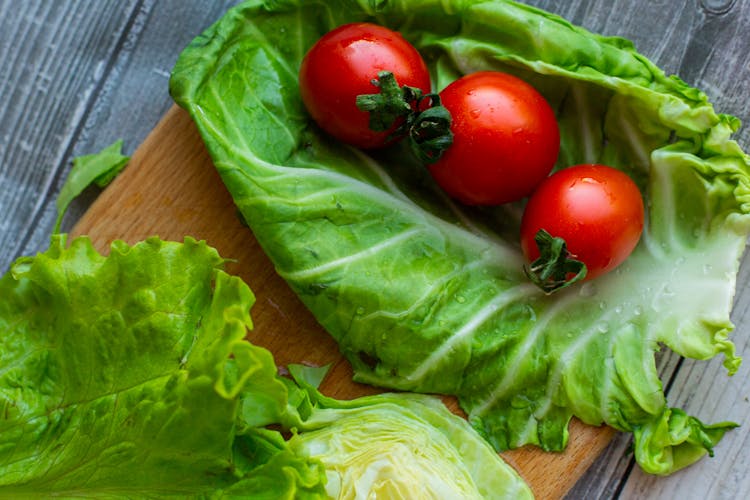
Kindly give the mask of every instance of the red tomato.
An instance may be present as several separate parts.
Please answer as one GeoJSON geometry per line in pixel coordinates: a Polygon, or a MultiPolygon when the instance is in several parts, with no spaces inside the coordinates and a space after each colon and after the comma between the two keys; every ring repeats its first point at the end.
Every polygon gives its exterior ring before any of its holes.
{"type": "Polygon", "coordinates": [[[394,128],[384,132],[375,132],[369,129],[369,112],[358,110],[355,97],[362,94],[377,94],[379,89],[371,83],[381,71],[391,71],[399,85],[414,87],[428,94],[431,88],[430,77],[426,64],[415,48],[398,33],[384,27],[368,23],[354,23],[341,26],[324,35],[306,54],[301,65],[299,77],[302,100],[313,118],[321,128],[339,140],[361,148],[374,148],[384,146],[394,128]]]}
{"type": "Polygon", "coordinates": [[[587,266],[587,280],[612,270],[626,259],[636,246],[641,235],[644,223],[644,207],[640,191],[627,174],[611,167],[600,165],[578,165],[560,170],[543,181],[528,200],[521,223],[521,245],[527,260],[532,263],[540,254],[534,240],[536,233],[542,228],[555,237],[565,239],[568,251],[574,259],[581,261],[587,266]]]}
{"type": "Polygon", "coordinates": [[[467,75],[451,83],[440,93],[441,103],[450,111],[452,118],[453,143],[438,161],[430,166],[431,173],[441,187],[451,196],[466,204],[479,205],[494,205],[518,200],[528,195],[549,173],[557,160],[560,144],[560,134],[554,113],[547,101],[529,84],[511,75],[497,72],[480,72],[467,75]]]}

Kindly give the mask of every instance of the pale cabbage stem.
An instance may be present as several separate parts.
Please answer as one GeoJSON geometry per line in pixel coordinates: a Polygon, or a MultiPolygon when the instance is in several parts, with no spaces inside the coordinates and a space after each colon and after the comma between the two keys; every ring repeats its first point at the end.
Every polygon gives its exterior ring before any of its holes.
{"type": "MultiPolygon", "coordinates": [[[[598,160],[592,140],[591,134],[588,133],[590,126],[588,122],[589,115],[585,112],[578,113],[579,120],[578,120],[581,130],[581,136],[583,144],[584,156],[582,163],[596,163],[598,160]]],[[[581,84],[576,82],[571,84],[571,94],[577,108],[580,109],[585,109],[584,101],[582,94],[581,84]]]]}
{"type": "Polygon", "coordinates": [[[308,278],[346,265],[367,257],[375,255],[385,248],[398,244],[423,231],[423,229],[418,227],[401,233],[389,239],[384,240],[379,243],[359,252],[353,253],[341,258],[332,260],[314,267],[293,272],[278,271],[284,279],[298,280],[308,278]]]}
{"type": "Polygon", "coordinates": [[[444,274],[438,279],[432,282],[430,287],[425,289],[422,295],[413,302],[411,306],[407,309],[392,313],[384,310],[379,310],[366,315],[362,317],[362,321],[367,321],[372,320],[378,317],[397,318],[407,317],[426,301],[435,295],[436,291],[446,283],[460,274],[467,273],[476,268],[486,263],[486,255],[483,258],[475,260],[449,273],[444,274]]]}

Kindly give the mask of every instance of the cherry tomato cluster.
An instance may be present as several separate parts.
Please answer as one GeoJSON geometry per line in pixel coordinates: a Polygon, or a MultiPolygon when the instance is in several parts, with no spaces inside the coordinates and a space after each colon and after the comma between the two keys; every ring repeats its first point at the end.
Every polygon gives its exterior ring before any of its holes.
{"type": "Polygon", "coordinates": [[[639,188],[624,172],[602,165],[575,165],[550,175],[559,155],[560,135],[554,111],[535,87],[507,73],[485,71],[464,75],[436,94],[431,93],[431,79],[427,65],[415,47],[398,33],[371,23],[354,23],[341,26],[323,36],[305,55],[300,68],[300,89],[303,102],[316,123],[334,138],[363,149],[381,148],[407,136],[418,145],[414,149],[426,163],[435,181],[448,195],[467,205],[498,205],[528,198],[521,224],[521,246],[528,262],[527,275],[548,293],[579,280],[593,278],[611,270],[624,261],[636,246],[643,228],[644,208],[639,188]]]}

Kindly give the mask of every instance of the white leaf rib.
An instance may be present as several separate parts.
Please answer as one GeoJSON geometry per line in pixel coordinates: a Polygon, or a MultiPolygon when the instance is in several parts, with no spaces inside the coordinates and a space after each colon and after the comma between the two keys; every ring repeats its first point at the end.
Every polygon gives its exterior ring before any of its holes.
{"type": "Polygon", "coordinates": [[[524,343],[520,346],[511,366],[509,366],[503,377],[489,394],[486,400],[475,408],[471,413],[480,416],[485,414],[507,391],[513,383],[517,381],[517,373],[521,363],[526,357],[529,352],[537,343],[538,339],[543,333],[547,324],[553,319],[560,310],[564,310],[568,307],[568,303],[576,298],[571,292],[565,297],[561,298],[552,306],[546,309],[543,315],[540,317],[526,336],[524,343]]]}
{"type": "MultiPolygon", "coordinates": [[[[383,183],[383,187],[382,191],[405,203],[411,203],[411,200],[398,188],[390,177],[385,173],[383,168],[369,156],[357,150],[355,156],[361,157],[365,166],[375,173],[376,177],[383,183]]],[[[293,168],[297,169],[302,167],[306,170],[319,170],[320,164],[305,160],[297,160],[293,168]]],[[[351,168],[355,170],[362,167],[360,165],[351,165],[351,168]]],[[[355,182],[362,182],[351,177],[345,176],[355,182]]]]}
{"type": "Polygon", "coordinates": [[[590,127],[590,118],[585,105],[586,101],[583,97],[583,91],[580,84],[574,83],[571,86],[571,93],[576,107],[579,111],[577,114],[581,132],[581,139],[583,144],[584,160],[582,163],[595,163],[597,159],[592,139],[589,133],[590,127]]]}
{"type": "MultiPolygon", "coordinates": [[[[308,49],[304,44],[305,36],[296,36],[296,52],[297,60],[301,62],[303,59],[308,49]]],[[[295,17],[296,24],[294,32],[300,34],[304,34],[304,29],[307,24],[303,20],[302,9],[297,9],[295,17]]]]}
{"type": "Polygon", "coordinates": [[[673,176],[667,175],[664,168],[654,169],[651,170],[656,174],[656,179],[662,188],[662,196],[663,206],[660,214],[656,214],[664,218],[667,231],[665,242],[666,241],[673,245],[677,243],[674,236],[673,219],[669,214],[675,214],[675,204],[673,187],[671,181],[673,176]]]}
{"type": "Polygon", "coordinates": [[[611,411],[609,409],[608,404],[612,390],[613,382],[613,375],[615,371],[615,366],[613,354],[614,338],[613,336],[610,340],[608,347],[608,354],[604,360],[604,371],[603,378],[600,384],[600,414],[604,422],[613,422],[611,411]]]}
{"type": "Polygon", "coordinates": [[[564,351],[560,355],[555,363],[553,372],[548,376],[547,387],[544,400],[535,414],[538,420],[544,418],[551,408],[553,396],[559,387],[563,372],[575,355],[591,341],[595,336],[604,334],[599,329],[600,325],[609,323],[609,319],[614,313],[610,310],[607,314],[603,315],[598,321],[576,337],[575,341],[564,351]]]}
{"type": "Polygon", "coordinates": [[[535,285],[528,283],[523,283],[502,292],[495,296],[466,323],[442,344],[436,349],[410,374],[406,376],[406,379],[411,381],[421,379],[456,345],[464,339],[475,333],[479,327],[495,314],[500,311],[508,304],[517,298],[536,292],[535,285]]]}
{"type": "Polygon", "coordinates": [[[394,313],[382,310],[376,311],[367,315],[362,318],[363,321],[369,321],[381,317],[396,319],[407,317],[421,306],[431,297],[436,296],[436,290],[443,286],[443,285],[461,274],[468,273],[487,261],[484,259],[477,259],[449,273],[444,274],[440,279],[434,281],[430,287],[425,289],[420,297],[414,301],[408,309],[394,313]]]}
{"type": "Polygon", "coordinates": [[[424,230],[418,227],[399,234],[359,252],[347,255],[347,256],[329,261],[314,267],[292,272],[288,272],[280,271],[281,276],[288,280],[300,280],[312,277],[350,264],[374,255],[389,247],[396,245],[410,238],[424,230]]]}
{"type": "Polygon", "coordinates": [[[537,421],[532,415],[527,420],[526,424],[523,430],[516,435],[515,443],[511,443],[514,447],[519,446],[533,442],[530,438],[532,434],[537,428],[537,421]]]}
{"type": "MultiPolygon", "coordinates": [[[[253,205],[284,204],[289,204],[289,200],[283,197],[267,195],[239,197],[236,200],[238,205],[247,206],[253,205]]],[[[334,187],[311,192],[305,195],[296,197],[294,201],[298,204],[302,205],[308,202],[315,201],[325,197],[334,197],[338,194],[347,192],[341,187],[334,187]]]]}
{"type": "Polygon", "coordinates": [[[644,220],[644,228],[642,234],[641,240],[645,247],[652,256],[659,261],[663,261],[667,260],[667,249],[664,245],[659,243],[658,239],[664,243],[669,242],[670,245],[678,245],[678,241],[674,237],[672,224],[668,214],[674,214],[674,205],[673,192],[671,189],[670,176],[663,172],[664,168],[659,168],[651,167],[650,174],[654,182],[660,186],[662,191],[661,197],[662,205],[658,213],[649,209],[644,220]],[[656,216],[665,219],[662,225],[667,227],[663,235],[655,235],[652,230],[651,221],[651,216],[656,216]]]}
{"type": "Polygon", "coordinates": [[[640,165],[644,171],[649,171],[650,161],[650,155],[642,145],[642,143],[639,139],[633,124],[630,120],[625,119],[624,115],[620,115],[619,125],[632,149],[634,151],[640,165]]]}

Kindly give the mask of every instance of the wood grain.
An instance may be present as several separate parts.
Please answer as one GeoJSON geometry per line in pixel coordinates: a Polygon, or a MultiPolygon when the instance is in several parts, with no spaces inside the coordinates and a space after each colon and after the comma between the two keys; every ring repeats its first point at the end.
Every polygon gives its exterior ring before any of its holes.
{"type": "MultiPolygon", "coordinates": [[[[378,391],[374,388],[351,382],[351,366],[342,357],[335,342],[318,324],[310,313],[278,275],[249,230],[238,217],[232,200],[215,170],[193,123],[183,110],[173,107],[136,152],[129,166],[99,197],[72,231],[72,235],[88,235],[99,251],[106,252],[112,240],[120,239],[132,244],[154,235],[167,239],[181,241],[186,235],[205,240],[229,260],[227,271],[243,278],[255,292],[257,301],[252,310],[254,329],[249,335],[251,342],[270,349],[280,367],[290,363],[331,364],[332,369],[320,388],[327,395],[345,400],[378,391]]],[[[504,453],[505,457],[529,483],[539,499],[560,498],[572,487],[614,435],[611,429],[585,426],[577,421],[571,427],[570,444],[564,453],[545,453],[531,447],[504,453]]],[[[446,397],[446,405],[459,414],[455,400],[446,397]]]]}
{"type": "Polygon", "coordinates": [[[64,159],[68,154],[72,138],[78,133],[78,125],[101,81],[93,77],[98,69],[103,74],[102,63],[111,60],[116,53],[127,26],[121,22],[131,17],[134,2],[111,2],[105,12],[87,10],[84,5],[68,6],[63,2],[50,2],[42,0],[31,0],[27,2],[0,2],[0,31],[7,40],[22,40],[19,44],[0,44],[0,158],[0,176],[3,188],[0,192],[0,205],[3,215],[0,219],[0,268],[4,269],[19,252],[33,231],[65,166],[64,159]],[[75,32],[68,29],[69,24],[76,24],[75,32]],[[56,46],[67,47],[65,51],[56,51],[56,46]]]}

